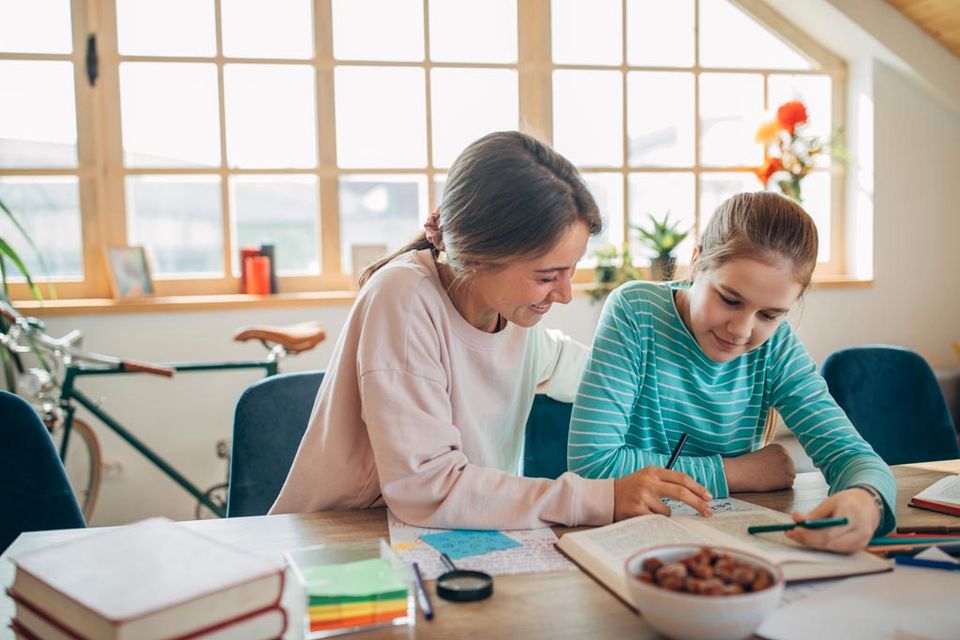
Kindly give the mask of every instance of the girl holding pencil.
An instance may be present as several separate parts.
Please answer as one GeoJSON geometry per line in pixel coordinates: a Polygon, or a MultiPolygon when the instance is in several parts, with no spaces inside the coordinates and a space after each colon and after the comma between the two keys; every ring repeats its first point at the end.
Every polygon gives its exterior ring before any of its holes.
{"type": "Polygon", "coordinates": [[[763,192],[738,194],[721,204],[706,227],[692,257],[690,281],[669,283],[631,282],[615,290],[606,302],[573,410],[568,446],[569,469],[588,478],[616,478],[649,466],[663,466],[682,433],[690,435],[674,468],[692,476],[718,498],[733,492],[770,491],[791,487],[796,474],[789,453],[778,443],[760,448],[768,409],[776,409],[829,482],[832,496],[806,514],[793,513],[794,520],[847,517],[848,525],[817,529],[795,528],[786,535],[805,545],[844,552],[862,549],[873,535],[889,531],[894,525],[895,483],[889,468],[856,431],[832,397],[810,356],[784,318],[809,286],[817,258],[818,242],[814,222],[800,206],[777,194],[763,192]]]}

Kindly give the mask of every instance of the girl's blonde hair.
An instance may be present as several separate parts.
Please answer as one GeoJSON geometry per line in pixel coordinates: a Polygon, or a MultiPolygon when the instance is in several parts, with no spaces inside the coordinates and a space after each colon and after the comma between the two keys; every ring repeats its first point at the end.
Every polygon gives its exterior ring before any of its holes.
{"type": "Polygon", "coordinates": [[[700,271],[709,271],[735,259],[746,258],[770,264],[782,259],[790,263],[796,280],[805,291],[810,283],[818,256],[818,233],[813,220],[801,206],[786,197],[770,192],[753,192],[734,195],[720,204],[701,236],[691,279],[700,271]]]}
{"type": "MultiPolygon", "coordinates": [[[[451,165],[443,194],[439,223],[446,260],[457,280],[463,280],[476,270],[502,267],[512,260],[536,258],[549,252],[571,225],[579,221],[587,226],[591,235],[600,233],[602,225],[599,209],[575,167],[564,157],[537,139],[516,131],[490,133],[468,146],[451,165]]],[[[435,258],[439,253],[422,230],[412,242],[368,267],[359,279],[361,287],[375,272],[398,256],[411,250],[434,249],[435,258]]]]}

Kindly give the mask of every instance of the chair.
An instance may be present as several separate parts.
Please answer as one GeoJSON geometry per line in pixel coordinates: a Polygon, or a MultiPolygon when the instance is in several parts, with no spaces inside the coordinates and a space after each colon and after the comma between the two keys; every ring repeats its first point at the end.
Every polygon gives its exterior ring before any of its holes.
{"type": "Polygon", "coordinates": [[[858,431],[889,465],[960,458],[958,437],[941,390],[932,370],[922,357],[908,349],[885,345],[871,345],[843,349],[830,355],[824,363],[822,372],[831,393],[858,431]]]}
{"type": "Polygon", "coordinates": [[[235,409],[227,509],[228,517],[265,515],[280,492],[308,423],[324,371],[287,373],[265,378],[250,386],[241,396],[235,409]]]}
{"type": "Polygon", "coordinates": [[[555,478],[567,471],[567,442],[572,409],[572,403],[559,402],[545,395],[536,395],[526,425],[524,453],[524,475],[530,477],[555,478]]]}
{"type": "Polygon", "coordinates": [[[0,484],[3,488],[0,494],[0,552],[5,551],[21,532],[85,527],[85,522],[61,461],[47,429],[31,405],[20,397],[5,391],[0,391],[0,484]]]}

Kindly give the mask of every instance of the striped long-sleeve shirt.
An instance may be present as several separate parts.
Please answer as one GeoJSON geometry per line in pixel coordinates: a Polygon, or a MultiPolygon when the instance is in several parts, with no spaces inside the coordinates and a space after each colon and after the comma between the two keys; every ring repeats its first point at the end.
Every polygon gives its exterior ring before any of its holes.
{"type": "Polygon", "coordinates": [[[828,482],[832,493],[857,484],[868,484],[879,490],[887,505],[878,531],[887,531],[894,526],[895,482],[889,468],[857,432],[830,394],[812,359],[787,322],[782,322],[776,331],[762,346],[727,363],[710,361],[684,325],[674,304],[673,291],[679,284],[636,281],[618,288],[607,299],[574,407],[568,441],[568,469],[589,478],[621,477],[649,465],[665,466],[672,448],[684,432],[690,436],[674,468],[693,477],[718,498],[729,494],[721,457],[739,456],[760,448],[768,408],[775,407],[828,482]]]}

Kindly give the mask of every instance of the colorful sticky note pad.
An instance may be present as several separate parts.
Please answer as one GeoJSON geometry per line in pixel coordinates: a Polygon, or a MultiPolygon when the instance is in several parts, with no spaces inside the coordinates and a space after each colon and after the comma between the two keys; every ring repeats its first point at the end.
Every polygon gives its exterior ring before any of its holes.
{"type": "Polygon", "coordinates": [[[443,553],[447,554],[453,560],[466,557],[474,556],[521,546],[518,542],[498,531],[456,530],[447,532],[422,535],[421,540],[443,553]]]}

